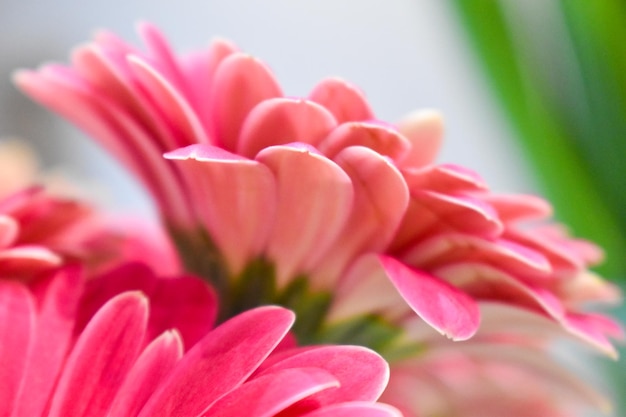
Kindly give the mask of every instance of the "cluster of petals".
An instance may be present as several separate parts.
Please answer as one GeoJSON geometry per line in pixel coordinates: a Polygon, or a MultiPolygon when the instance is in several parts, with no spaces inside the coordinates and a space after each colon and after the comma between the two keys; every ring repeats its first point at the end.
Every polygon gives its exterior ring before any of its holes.
{"type": "Polygon", "coordinates": [[[167,223],[178,231],[206,229],[233,277],[253,259],[264,256],[275,264],[278,283],[283,285],[295,276],[307,275],[314,287],[337,289],[336,318],[346,317],[362,307],[401,319],[413,310],[431,326],[455,340],[468,339],[479,329],[479,300],[498,301],[536,312],[612,354],[613,349],[607,338],[621,334],[611,319],[581,311],[582,302],[615,300],[617,292],[586,269],[598,256],[598,250],[590,244],[572,239],[549,228],[519,226],[527,220],[547,217],[550,207],[536,197],[493,195],[475,173],[457,166],[433,164],[442,136],[441,119],[433,112],[416,113],[395,126],[377,120],[361,93],[350,84],[333,78],[320,82],[306,98],[286,98],[266,65],[222,40],[214,41],[209,48],[178,58],[159,31],[146,23],[138,29],[148,51],[138,50],[108,32],[98,32],[94,42],[78,48],[72,56],[72,66],[47,65],[36,71],[21,71],[15,77],[17,84],[30,95],[82,127],[124,162],[150,189],[167,223]],[[385,294],[374,299],[363,296],[385,294]]]}
{"type": "Polygon", "coordinates": [[[50,272],[30,284],[8,279],[0,279],[0,414],[8,416],[231,416],[264,416],[339,416],[400,417],[399,412],[390,406],[374,403],[387,383],[388,367],[381,357],[366,348],[345,346],[335,347],[293,348],[286,337],[295,316],[288,310],[271,306],[250,310],[212,329],[217,311],[215,293],[200,279],[187,276],[157,278],[145,265],[127,264],[86,282],[79,266],[67,266],[50,272]]]}

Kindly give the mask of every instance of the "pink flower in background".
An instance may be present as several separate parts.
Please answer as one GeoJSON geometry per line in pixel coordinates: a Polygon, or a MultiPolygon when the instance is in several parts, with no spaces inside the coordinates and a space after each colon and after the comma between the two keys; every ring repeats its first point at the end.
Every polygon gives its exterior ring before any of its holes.
{"type": "MultiPolygon", "coordinates": [[[[294,308],[298,319],[293,329],[300,343],[356,343],[374,348],[391,362],[390,388],[384,398],[410,416],[431,415],[496,416],[519,410],[519,417],[530,409],[544,416],[567,416],[572,397],[602,408],[604,403],[590,390],[552,362],[545,345],[568,333],[610,355],[616,355],[609,338],[623,336],[620,327],[608,317],[586,311],[588,302],[607,303],[619,299],[618,290],[587,270],[602,254],[593,244],[569,237],[560,226],[550,223],[551,206],[534,196],[493,194],[477,174],[460,166],[434,163],[444,133],[441,118],[432,111],[417,112],[396,125],[377,120],[360,91],[342,80],[331,79],[320,82],[306,98],[286,98],[267,66],[220,39],[207,49],[181,57],[176,56],[158,30],[147,24],[139,27],[148,51],[140,51],[107,32],[98,33],[95,41],[74,51],[71,66],[47,65],[37,71],[18,72],[15,82],[31,96],[74,122],[112,151],[150,190],[187,270],[212,281],[220,298],[219,322],[262,304],[278,304],[294,308]],[[437,337],[430,327],[458,342],[437,337]],[[511,387],[498,386],[510,379],[511,387]]],[[[299,401],[283,415],[298,415],[320,401],[299,401]]],[[[302,359],[321,348],[303,348],[275,354],[302,359]]],[[[257,370],[259,382],[274,365],[271,358],[257,370]]],[[[254,378],[240,395],[255,396],[254,378]]],[[[113,295],[104,288],[93,293],[105,295],[97,307],[113,295]]],[[[321,409],[311,416],[343,414],[321,409]]],[[[125,285],[111,279],[113,289],[125,285]]]]}
{"type": "Polygon", "coordinates": [[[156,277],[141,267],[130,265],[85,284],[78,268],[70,267],[52,272],[30,287],[12,280],[0,279],[0,414],[16,416],[240,416],[243,409],[248,416],[339,416],[393,417],[401,415],[389,406],[374,403],[386,385],[388,374],[387,365],[381,357],[365,348],[344,346],[311,348],[307,350],[284,350],[266,360],[287,333],[294,319],[292,312],[276,307],[266,307],[246,312],[210,331],[216,312],[215,297],[209,287],[200,280],[186,277],[164,279],[156,277]]]}

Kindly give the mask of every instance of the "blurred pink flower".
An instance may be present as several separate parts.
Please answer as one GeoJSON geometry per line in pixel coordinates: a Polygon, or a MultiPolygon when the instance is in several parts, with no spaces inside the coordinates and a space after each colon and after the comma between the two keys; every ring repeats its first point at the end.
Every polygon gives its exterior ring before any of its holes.
{"type": "Polygon", "coordinates": [[[140,265],[128,265],[105,276],[85,282],[78,267],[68,267],[52,272],[31,286],[12,280],[0,279],[0,414],[15,416],[186,416],[340,416],[398,417],[400,413],[388,406],[374,403],[386,385],[389,370],[383,359],[372,351],[358,347],[319,347],[306,350],[284,350],[266,360],[287,333],[294,319],[293,312],[277,307],[264,307],[246,312],[210,331],[217,312],[214,293],[201,280],[188,277],[157,278],[140,265]]]}

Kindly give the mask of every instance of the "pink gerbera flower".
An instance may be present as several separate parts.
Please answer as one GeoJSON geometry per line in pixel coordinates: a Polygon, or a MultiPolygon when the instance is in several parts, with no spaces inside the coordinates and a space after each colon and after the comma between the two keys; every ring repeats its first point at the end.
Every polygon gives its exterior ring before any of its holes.
{"type": "MultiPolygon", "coordinates": [[[[446,341],[434,344],[423,323],[454,340],[466,340],[480,332],[480,309],[493,304],[520,314],[505,315],[499,330],[489,330],[483,342],[496,349],[503,340],[524,347],[541,345],[564,330],[614,356],[615,352],[608,338],[621,336],[621,329],[609,317],[585,312],[586,302],[609,302],[619,297],[616,289],[587,270],[601,254],[592,244],[571,238],[549,225],[550,205],[533,196],[493,195],[479,176],[460,166],[433,163],[444,131],[440,117],[434,112],[418,112],[396,125],[377,120],[359,89],[339,79],[322,80],[306,98],[286,98],[266,65],[219,39],[207,49],[178,58],[158,30],[148,24],[139,26],[147,51],[138,50],[107,32],[98,33],[95,41],[74,51],[71,66],[47,65],[37,71],[22,71],[16,75],[16,83],[31,96],[70,119],[100,141],[134,172],[152,193],[187,269],[212,281],[221,298],[220,322],[256,306],[271,303],[292,307],[298,316],[294,329],[300,343],[347,342],[371,346],[393,362],[391,398],[410,415],[431,409],[402,395],[402,377],[410,375],[411,387],[434,381],[447,385],[445,367],[419,354],[440,350],[446,341]],[[530,320],[542,334],[527,336],[522,325],[530,320]]],[[[461,350],[458,357],[441,355],[452,363],[473,363],[460,369],[465,381],[484,371],[490,375],[513,375],[519,382],[542,378],[513,357],[478,366],[475,357],[461,350]]],[[[534,392],[529,399],[548,414],[558,415],[561,406],[534,392]]],[[[483,404],[494,392],[478,389],[470,401],[483,404]]],[[[457,384],[450,384],[450,393],[463,394],[457,384]]]]}
{"type": "Polygon", "coordinates": [[[268,357],[286,335],[294,319],[293,313],[279,307],[264,307],[241,314],[208,333],[216,314],[215,296],[205,283],[192,277],[157,278],[142,267],[130,265],[84,284],[79,268],[69,267],[50,273],[31,286],[3,278],[0,283],[0,414],[11,416],[216,416],[242,416],[242,411],[248,416],[400,416],[392,407],[373,403],[381,394],[388,377],[387,365],[379,355],[360,347],[319,347],[306,350],[282,350],[279,355],[268,357]],[[100,304],[106,294],[120,293],[100,304]]]}

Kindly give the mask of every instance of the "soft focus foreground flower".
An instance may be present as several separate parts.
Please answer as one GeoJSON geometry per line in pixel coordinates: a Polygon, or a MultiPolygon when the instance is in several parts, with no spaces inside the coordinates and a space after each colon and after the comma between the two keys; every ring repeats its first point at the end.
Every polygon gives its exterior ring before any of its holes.
{"type": "Polygon", "coordinates": [[[191,277],[157,278],[144,267],[131,264],[85,283],[78,267],[67,267],[51,272],[31,286],[12,280],[0,279],[0,414],[8,416],[237,416],[263,416],[400,416],[392,407],[371,403],[378,398],[387,382],[388,369],[383,359],[367,349],[347,346],[286,350],[265,360],[286,335],[294,319],[292,312],[276,307],[264,307],[241,314],[209,332],[217,313],[215,296],[208,286],[200,280],[191,277]]]}
{"type": "MultiPolygon", "coordinates": [[[[220,321],[261,304],[274,303],[294,308],[298,318],[294,330],[301,343],[322,342],[359,343],[376,349],[392,362],[391,390],[385,395],[408,414],[431,413],[452,414],[467,406],[467,415],[496,416],[508,407],[533,404],[547,415],[566,415],[562,404],[533,387],[523,399],[513,392],[499,403],[492,383],[508,376],[519,382],[544,381],[546,391],[576,392],[567,373],[532,366],[517,355],[477,358],[473,346],[506,352],[509,346],[532,349],[548,364],[544,346],[564,330],[614,356],[609,337],[621,337],[620,327],[606,316],[585,312],[587,302],[612,302],[620,296],[615,288],[586,269],[602,256],[594,245],[572,238],[549,222],[550,206],[533,196],[492,194],[478,175],[459,166],[434,163],[443,132],[440,116],[430,111],[415,113],[397,125],[380,122],[358,89],[339,79],[327,79],[316,86],[307,98],[286,98],[267,67],[220,39],[205,50],[177,58],[159,31],[147,24],[139,28],[148,52],[138,50],[109,33],[99,32],[94,43],[76,49],[70,66],[48,65],[35,72],[25,70],[16,75],[17,84],[34,98],[68,118],[96,138],[130,168],[152,193],[188,269],[212,281],[220,296],[220,321]],[[478,339],[462,348],[425,332],[425,323],[454,340],[478,339]],[[497,327],[480,327],[480,311],[491,311],[484,321],[493,321],[491,307],[515,314],[495,314],[497,327]],[[444,387],[431,396],[410,395],[407,387],[444,387]],[[477,380],[475,390],[463,397],[464,388],[458,381],[477,380]],[[439,396],[449,402],[449,409],[427,405],[439,396]]],[[[599,404],[587,394],[588,403],[599,404]]]]}

